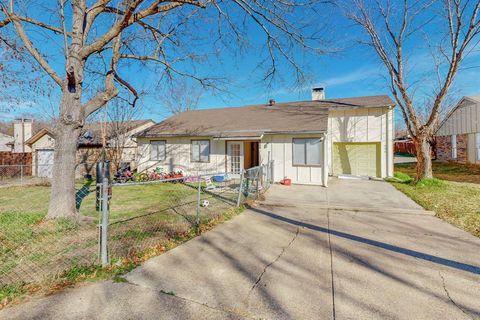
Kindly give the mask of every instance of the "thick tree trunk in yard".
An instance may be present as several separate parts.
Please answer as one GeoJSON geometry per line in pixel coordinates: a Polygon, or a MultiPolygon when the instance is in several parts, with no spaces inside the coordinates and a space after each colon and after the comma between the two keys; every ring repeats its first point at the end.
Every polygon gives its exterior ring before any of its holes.
{"type": "Polygon", "coordinates": [[[58,123],[55,135],[55,144],[54,161],[51,194],[47,219],[53,219],[61,217],[77,218],[75,187],[75,170],[76,160],[77,142],[80,129],[71,124],[58,123]]]}
{"type": "MultiPolygon", "coordinates": [[[[62,96],[59,119],[55,129],[55,144],[51,194],[47,219],[53,219],[61,217],[78,218],[76,207],[75,176],[76,156],[78,140],[84,120],[84,112],[80,103],[81,87],[81,82],[74,86],[69,85],[66,81],[62,96]]],[[[74,70],[81,70],[80,67],[74,70]]],[[[77,75],[82,73],[76,72],[77,75]]]]}
{"type": "Polygon", "coordinates": [[[430,142],[429,136],[420,136],[414,140],[416,151],[417,162],[416,169],[416,181],[426,178],[433,178],[432,165],[432,148],[430,142]]]}

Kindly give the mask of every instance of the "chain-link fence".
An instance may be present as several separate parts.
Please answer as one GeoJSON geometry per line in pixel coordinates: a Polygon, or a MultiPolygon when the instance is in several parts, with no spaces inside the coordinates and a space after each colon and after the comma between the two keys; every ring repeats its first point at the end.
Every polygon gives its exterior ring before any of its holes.
{"type": "MultiPolygon", "coordinates": [[[[32,165],[18,164],[11,165],[0,165],[0,187],[5,186],[11,186],[20,185],[41,183],[43,179],[35,174],[34,176],[32,165]]],[[[39,167],[42,168],[42,166],[39,167]]]]}
{"type": "Polygon", "coordinates": [[[267,190],[273,179],[271,162],[266,165],[250,169],[237,176],[222,173],[196,176],[160,176],[137,175],[135,179],[120,179],[105,188],[107,196],[103,196],[105,185],[90,179],[80,179],[76,181],[76,206],[80,218],[75,221],[68,219],[45,220],[48,209],[51,189],[48,180],[42,179],[40,183],[24,184],[4,184],[0,190],[0,287],[20,283],[29,283],[64,274],[73,268],[101,263],[102,253],[108,253],[109,263],[114,263],[122,258],[134,258],[146,250],[159,246],[163,246],[170,241],[184,238],[198,227],[220,217],[226,212],[239,205],[250,197],[256,198],[260,194],[267,190]],[[108,209],[102,220],[102,208],[108,209]],[[105,235],[102,242],[102,230],[105,235]]]}

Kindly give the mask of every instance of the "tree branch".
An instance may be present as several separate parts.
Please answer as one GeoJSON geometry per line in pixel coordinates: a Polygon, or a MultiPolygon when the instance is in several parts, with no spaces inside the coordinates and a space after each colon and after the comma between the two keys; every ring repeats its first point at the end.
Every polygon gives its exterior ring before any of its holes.
{"type": "Polygon", "coordinates": [[[114,82],[116,72],[116,68],[118,64],[120,58],[121,38],[121,33],[115,38],[113,46],[111,62],[110,69],[106,76],[105,83],[105,90],[99,93],[83,106],[84,112],[86,117],[102,107],[106,104],[112,99],[117,96],[119,92],[117,88],[115,87],[114,82]]]}
{"type": "Polygon", "coordinates": [[[84,60],[93,53],[98,51],[113,39],[120,33],[129,26],[149,16],[164,12],[170,11],[183,5],[188,4],[200,7],[205,7],[205,5],[196,0],[184,0],[172,2],[168,4],[160,5],[161,0],[157,0],[147,8],[136,13],[133,13],[144,0],[135,0],[126,9],[122,19],[106,32],[106,33],[91,44],[83,48],[80,53],[80,55],[84,60]]]}
{"type": "Polygon", "coordinates": [[[26,48],[33,57],[51,78],[61,87],[63,83],[63,79],[56,73],[33,45],[31,41],[27,35],[23,27],[18,18],[15,14],[8,12],[6,8],[1,4],[1,9],[7,17],[14,25],[18,35],[24,44],[26,48]]]}

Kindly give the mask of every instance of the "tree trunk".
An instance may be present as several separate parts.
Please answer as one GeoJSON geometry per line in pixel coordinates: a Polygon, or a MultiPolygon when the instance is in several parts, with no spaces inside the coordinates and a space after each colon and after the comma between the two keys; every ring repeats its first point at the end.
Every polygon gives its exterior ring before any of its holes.
{"type": "Polygon", "coordinates": [[[60,108],[60,117],[55,129],[55,147],[51,194],[47,219],[53,219],[61,217],[78,218],[76,207],[75,174],[76,156],[78,139],[81,129],[82,122],[81,106],[76,94],[66,91],[64,91],[60,108]]]}
{"type": "Polygon", "coordinates": [[[432,147],[430,143],[430,138],[427,136],[420,136],[414,140],[416,151],[417,164],[416,167],[416,181],[426,178],[433,178],[432,165],[432,147]]]}

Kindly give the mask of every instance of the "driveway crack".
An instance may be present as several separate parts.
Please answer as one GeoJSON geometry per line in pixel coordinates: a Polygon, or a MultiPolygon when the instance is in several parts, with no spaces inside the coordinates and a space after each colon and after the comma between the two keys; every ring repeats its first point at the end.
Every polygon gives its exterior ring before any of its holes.
{"type": "Polygon", "coordinates": [[[287,250],[294,242],[298,236],[299,232],[299,227],[297,227],[295,233],[293,237],[287,245],[287,246],[283,247],[279,255],[271,262],[266,265],[259,276],[258,276],[256,281],[255,282],[252,286],[247,296],[247,302],[251,294],[255,289],[262,279],[267,270],[281,258],[287,250]]]}
{"type": "Polygon", "coordinates": [[[256,319],[255,317],[246,311],[237,309],[238,310],[234,310],[229,308],[225,308],[221,306],[213,306],[203,302],[198,301],[178,295],[173,292],[167,292],[163,290],[160,290],[139,284],[133,282],[127,281],[122,284],[134,286],[154,292],[160,295],[167,295],[177,299],[203,306],[209,309],[237,316],[244,318],[256,319]]]}
{"type": "Polygon", "coordinates": [[[442,274],[439,271],[439,274],[442,280],[442,285],[447,297],[454,306],[461,311],[470,318],[472,319],[476,319],[474,317],[467,312],[454,301],[450,295],[450,294],[446,286],[445,280],[442,274]]]}

